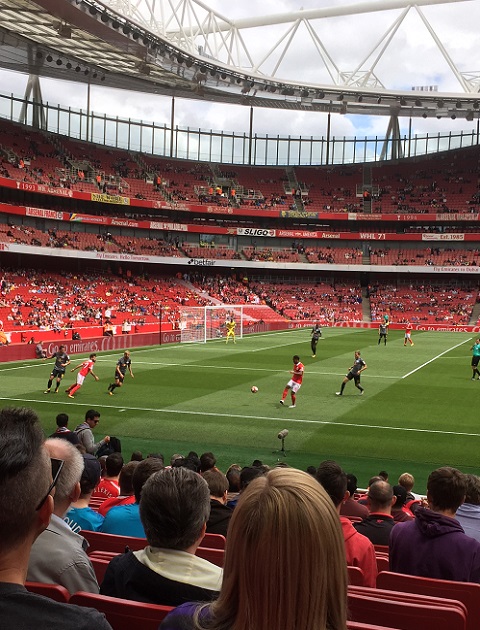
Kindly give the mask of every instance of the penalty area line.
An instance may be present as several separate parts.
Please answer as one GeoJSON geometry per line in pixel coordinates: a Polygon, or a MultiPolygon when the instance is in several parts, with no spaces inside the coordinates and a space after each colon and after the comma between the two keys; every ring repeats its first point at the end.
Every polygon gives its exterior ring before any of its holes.
{"type": "MultiPolygon", "coordinates": [[[[311,420],[288,417],[282,414],[284,420],[290,423],[322,426],[345,427],[361,429],[365,428],[410,433],[419,433],[443,435],[451,435],[469,437],[480,437],[480,433],[472,433],[453,431],[445,431],[441,430],[404,427],[400,427],[353,423],[331,421],[311,420]]],[[[223,418],[228,419],[234,418],[240,420],[258,420],[278,422],[281,418],[279,416],[273,417],[226,413],[208,412],[162,408],[125,407],[121,409],[128,411],[147,412],[163,414],[193,416],[223,418]]],[[[54,401],[48,400],[23,399],[4,397],[0,397],[0,400],[15,402],[45,404],[59,404],[71,406],[77,406],[80,404],[85,408],[85,403],[54,401]]],[[[102,408],[118,411],[118,408],[113,405],[102,404],[102,408]]]]}

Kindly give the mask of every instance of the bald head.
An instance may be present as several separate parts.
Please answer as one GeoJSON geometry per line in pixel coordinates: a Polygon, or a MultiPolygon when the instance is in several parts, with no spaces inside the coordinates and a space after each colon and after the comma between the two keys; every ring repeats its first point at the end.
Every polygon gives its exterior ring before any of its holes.
{"type": "Polygon", "coordinates": [[[70,504],[75,500],[75,495],[84,467],[83,459],[77,448],[67,441],[55,438],[45,440],[45,447],[50,457],[64,461],[64,465],[59,477],[55,490],[54,501],[54,513],[62,517],[68,509],[70,504]]]}

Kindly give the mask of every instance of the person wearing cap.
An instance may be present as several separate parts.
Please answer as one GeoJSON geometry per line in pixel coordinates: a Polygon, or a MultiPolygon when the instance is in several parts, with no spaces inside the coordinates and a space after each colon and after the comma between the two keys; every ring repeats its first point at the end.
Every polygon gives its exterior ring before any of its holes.
{"type": "Polygon", "coordinates": [[[84,467],[80,482],[80,495],[77,501],[74,502],[66,515],[66,520],[74,532],[78,532],[82,530],[93,531],[100,531],[104,521],[104,517],[89,507],[91,496],[101,477],[101,467],[99,461],[92,455],[87,453],[82,456],[84,461],[84,467]]]}
{"type": "Polygon", "coordinates": [[[395,523],[402,522],[410,521],[414,518],[412,513],[405,506],[407,495],[406,489],[400,485],[393,485],[393,493],[395,498],[395,502],[393,503],[391,513],[394,519],[395,523]]]}

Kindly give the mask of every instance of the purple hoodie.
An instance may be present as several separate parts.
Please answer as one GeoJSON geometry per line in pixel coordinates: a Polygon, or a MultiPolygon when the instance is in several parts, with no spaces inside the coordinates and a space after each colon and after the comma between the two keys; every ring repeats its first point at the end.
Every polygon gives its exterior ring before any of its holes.
{"type": "Polygon", "coordinates": [[[480,583],[480,543],[472,538],[468,537],[457,520],[425,508],[421,507],[417,509],[414,521],[396,524],[391,533],[389,545],[390,571],[425,577],[459,581],[480,583]]]}

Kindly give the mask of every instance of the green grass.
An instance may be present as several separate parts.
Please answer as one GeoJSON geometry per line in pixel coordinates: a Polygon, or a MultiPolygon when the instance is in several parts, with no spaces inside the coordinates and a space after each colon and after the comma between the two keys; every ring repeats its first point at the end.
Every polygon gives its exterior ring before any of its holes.
{"type": "Polygon", "coordinates": [[[249,464],[257,458],[270,465],[280,460],[302,469],[326,459],[336,459],[349,472],[356,473],[362,486],[381,469],[387,470],[393,483],[401,472],[411,471],[417,479],[416,490],[422,492],[429,472],[440,465],[454,465],[466,472],[477,472],[480,429],[475,406],[480,395],[480,382],[471,382],[470,357],[471,336],[461,333],[414,332],[415,347],[404,347],[402,331],[390,331],[387,347],[377,345],[377,330],[333,328],[325,330],[325,338],[318,343],[317,359],[311,358],[309,329],[253,335],[228,346],[221,339],[202,344],[169,345],[132,350],[134,380],[127,375],[124,386],[111,398],[106,392],[120,353],[99,354],[95,370],[101,379],[98,384],[89,376],[73,401],[63,392],[76,376],[68,372],[59,394],[43,395],[52,362],[27,361],[0,365],[4,405],[28,405],[37,410],[47,434],[53,432],[58,412],[69,413],[71,429],[82,420],[86,410],[93,407],[101,411],[101,421],[95,432],[98,438],[106,433],[120,437],[126,458],[135,448],[147,452],[163,452],[168,459],[172,453],[214,451],[223,470],[231,463],[249,464]],[[306,367],[304,382],[298,395],[296,410],[278,404],[290,371],[293,354],[299,354],[306,367]],[[361,398],[351,382],[347,385],[342,399],[334,395],[359,348],[369,368],[361,377],[366,394],[361,398]],[[274,452],[282,446],[276,435],[283,428],[289,429],[286,458],[274,452]],[[258,395],[249,392],[252,385],[259,386],[258,395]]]}

